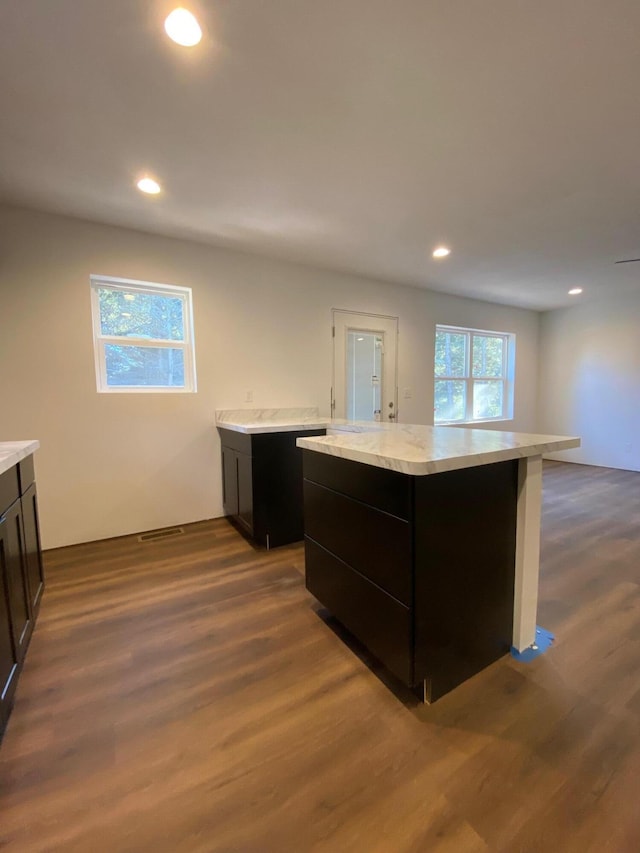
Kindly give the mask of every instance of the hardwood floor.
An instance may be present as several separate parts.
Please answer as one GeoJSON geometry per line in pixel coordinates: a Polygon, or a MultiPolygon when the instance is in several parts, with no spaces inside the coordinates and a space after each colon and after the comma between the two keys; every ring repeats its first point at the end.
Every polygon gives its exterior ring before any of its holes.
{"type": "Polygon", "coordinates": [[[507,656],[432,706],[420,706],[409,693],[392,681],[322,612],[303,588],[303,547],[296,545],[269,552],[255,550],[224,520],[189,525],[181,537],[140,544],[134,536],[46,553],[48,586],[0,756],[0,849],[10,851],[187,851],[191,853],[409,853],[638,853],[640,841],[640,474],[550,462],[545,468],[540,623],[557,634],[549,653],[526,666],[507,656]]]}

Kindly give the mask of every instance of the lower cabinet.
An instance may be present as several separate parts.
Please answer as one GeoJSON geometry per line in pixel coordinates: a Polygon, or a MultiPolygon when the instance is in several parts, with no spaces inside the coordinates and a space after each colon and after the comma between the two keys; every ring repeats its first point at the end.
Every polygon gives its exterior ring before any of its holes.
{"type": "Polygon", "coordinates": [[[0,739],[3,734],[12,704],[18,676],[19,659],[13,633],[10,605],[11,596],[6,565],[8,561],[6,531],[6,522],[3,518],[0,522],[0,739]]]}
{"type": "Polygon", "coordinates": [[[29,460],[0,475],[0,505],[0,739],[6,726],[12,706],[17,682],[34,626],[44,586],[44,579],[38,520],[36,487],[33,481],[33,462],[29,460]]]}
{"type": "Polygon", "coordinates": [[[237,517],[239,513],[238,486],[238,452],[234,449],[228,446],[222,445],[222,465],[223,487],[223,505],[226,516],[237,517]]]}
{"type": "Polygon", "coordinates": [[[433,702],[507,653],[512,645],[518,482],[518,460],[486,464],[425,476],[413,476],[312,451],[304,451],[305,567],[307,589],[391,672],[428,702],[433,702]]]}
{"type": "Polygon", "coordinates": [[[232,518],[245,529],[249,535],[253,535],[254,531],[253,518],[253,489],[252,456],[223,445],[222,449],[223,469],[223,504],[226,515],[232,518]]]}
{"type": "Polygon", "coordinates": [[[40,539],[36,483],[34,481],[21,496],[22,520],[29,591],[32,611],[36,613],[39,607],[44,586],[44,574],[40,539]]]}
{"type": "Polygon", "coordinates": [[[32,628],[30,598],[27,576],[26,555],[24,542],[21,503],[18,499],[4,514],[0,522],[0,569],[5,580],[14,646],[19,659],[23,660],[32,628]]]}
{"type": "Polygon", "coordinates": [[[255,542],[268,548],[302,540],[304,530],[302,471],[302,455],[295,442],[299,436],[325,435],[325,430],[247,434],[219,428],[222,451],[223,500],[225,514],[247,535],[255,542]]]}

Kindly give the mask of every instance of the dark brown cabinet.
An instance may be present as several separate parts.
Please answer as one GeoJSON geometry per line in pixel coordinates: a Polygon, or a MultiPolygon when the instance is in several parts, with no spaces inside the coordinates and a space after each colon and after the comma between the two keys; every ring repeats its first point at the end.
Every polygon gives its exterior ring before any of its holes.
{"type": "Polygon", "coordinates": [[[238,504],[238,519],[248,532],[254,532],[253,491],[253,458],[243,453],[237,453],[237,482],[238,504]]]}
{"type": "Polygon", "coordinates": [[[23,663],[36,618],[44,585],[44,579],[38,520],[37,499],[32,456],[0,475],[0,739],[6,726],[12,706],[18,677],[23,663]]]}
{"type": "Polygon", "coordinates": [[[296,444],[297,437],[326,434],[324,429],[299,431],[250,434],[219,428],[222,451],[223,500],[225,514],[247,535],[255,542],[268,548],[301,540],[304,534],[302,471],[302,455],[296,444]]]}
{"type": "Polygon", "coordinates": [[[37,495],[35,481],[27,489],[21,497],[22,515],[22,523],[24,536],[25,556],[32,613],[37,613],[44,587],[44,575],[39,530],[37,495]]]}
{"type": "Polygon", "coordinates": [[[3,516],[0,522],[0,739],[4,730],[12,704],[18,676],[19,659],[14,639],[13,626],[10,607],[11,595],[8,578],[7,564],[10,559],[8,550],[7,521],[3,516]]]}
{"type": "Polygon", "coordinates": [[[223,504],[225,515],[235,517],[239,515],[238,486],[238,452],[234,449],[223,444],[222,449],[223,500],[223,504]]]}
{"type": "Polygon", "coordinates": [[[223,473],[223,503],[225,514],[230,517],[244,529],[251,537],[254,533],[253,510],[253,483],[252,460],[251,455],[228,446],[222,445],[223,473]]]}
{"type": "Polygon", "coordinates": [[[394,675],[428,701],[434,701],[508,652],[512,639],[518,481],[517,459],[424,476],[413,476],[316,452],[304,450],[305,568],[307,589],[394,675]]]}
{"type": "Polygon", "coordinates": [[[14,646],[19,660],[23,659],[31,632],[31,615],[30,598],[27,577],[21,506],[20,499],[7,509],[0,520],[0,569],[5,581],[14,646]]]}

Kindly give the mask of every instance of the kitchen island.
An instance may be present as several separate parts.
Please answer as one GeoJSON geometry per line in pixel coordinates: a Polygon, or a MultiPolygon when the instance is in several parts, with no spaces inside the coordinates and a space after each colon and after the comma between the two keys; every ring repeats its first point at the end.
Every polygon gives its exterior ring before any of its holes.
{"type": "Polygon", "coordinates": [[[344,426],[323,437],[300,437],[296,443],[303,451],[306,584],[310,592],[398,678],[416,691],[422,700],[431,703],[515,647],[519,652],[533,645],[536,637],[542,469],[542,454],[580,446],[579,438],[475,429],[375,423],[344,426]]]}

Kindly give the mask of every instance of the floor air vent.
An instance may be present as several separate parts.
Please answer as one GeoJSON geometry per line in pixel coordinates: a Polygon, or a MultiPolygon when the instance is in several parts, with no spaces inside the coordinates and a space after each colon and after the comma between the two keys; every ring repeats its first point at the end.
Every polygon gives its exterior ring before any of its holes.
{"type": "Polygon", "coordinates": [[[168,528],[156,531],[145,533],[138,536],[138,542],[146,542],[159,540],[180,535],[184,533],[183,528],[179,527],[174,528],[168,528]]]}

